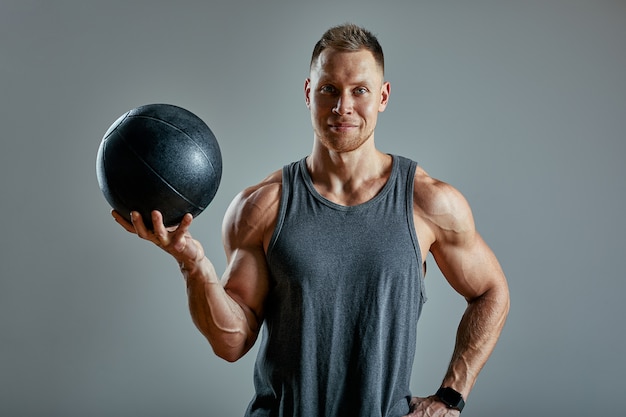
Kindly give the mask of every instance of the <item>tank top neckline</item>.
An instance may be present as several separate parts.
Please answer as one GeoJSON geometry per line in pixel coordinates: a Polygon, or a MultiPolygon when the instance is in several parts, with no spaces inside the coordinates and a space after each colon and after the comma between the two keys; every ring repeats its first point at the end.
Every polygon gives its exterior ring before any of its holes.
{"type": "Polygon", "coordinates": [[[389,192],[396,180],[399,162],[396,156],[397,155],[389,154],[392,158],[392,166],[390,175],[386,182],[379,192],[371,199],[359,204],[347,206],[336,203],[326,198],[317,191],[314,185],[306,164],[306,157],[302,158],[299,163],[299,170],[303,178],[308,191],[313,198],[325,205],[333,209],[341,211],[356,211],[363,210],[370,206],[375,204],[386,196],[389,192]]]}

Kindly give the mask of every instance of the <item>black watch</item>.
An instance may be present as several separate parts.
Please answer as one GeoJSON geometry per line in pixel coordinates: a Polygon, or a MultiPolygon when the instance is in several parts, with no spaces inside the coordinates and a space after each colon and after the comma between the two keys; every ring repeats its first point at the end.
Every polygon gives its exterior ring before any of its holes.
{"type": "Polygon", "coordinates": [[[461,394],[455,390],[449,387],[442,387],[438,389],[435,395],[442,402],[449,408],[455,409],[459,411],[462,411],[465,405],[465,402],[461,394]]]}

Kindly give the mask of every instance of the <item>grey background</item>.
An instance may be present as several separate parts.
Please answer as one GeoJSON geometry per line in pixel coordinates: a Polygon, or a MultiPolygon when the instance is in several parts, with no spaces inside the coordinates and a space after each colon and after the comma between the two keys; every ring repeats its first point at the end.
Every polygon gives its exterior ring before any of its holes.
{"type": "MultiPolygon", "coordinates": [[[[220,272],[225,267],[219,232],[224,211],[237,191],[311,151],[312,135],[302,90],[311,49],[325,28],[350,20],[377,32],[387,55],[387,77],[392,86],[391,103],[379,120],[378,148],[417,159],[430,174],[459,188],[472,205],[479,230],[498,255],[510,282],[513,309],[501,339],[469,399],[465,416],[591,416],[620,413],[626,371],[623,296],[626,286],[623,274],[626,132],[626,2],[614,0],[448,1],[222,1],[60,1],[0,0],[0,182],[3,229],[0,269],[0,416],[240,416],[252,394],[252,367],[256,349],[234,365],[216,358],[188,317],[184,285],[173,260],[115,225],[95,178],[95,155],[103,133],[120,114],[141,104],[162,102],[180,105],[201,116],[218,136],[224,157],[224,180],[214,201],[192,226],[220,272]]],[[[429,300],[421,320],[412,389],[416,395],[428,395],[438,387],[449,357],[463,301],[450,290],[434,267],[427,278],[429,300]]]]}

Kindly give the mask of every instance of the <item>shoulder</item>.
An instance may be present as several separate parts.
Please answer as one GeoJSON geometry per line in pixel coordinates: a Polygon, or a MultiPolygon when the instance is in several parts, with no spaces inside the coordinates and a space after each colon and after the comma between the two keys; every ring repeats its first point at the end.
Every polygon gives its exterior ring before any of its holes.
{"type": "Polygon", "coordinates": [[[242,209],[265,209],[273,205],[280,200],[282,188],[282,170],[277,170],[258,183],[243,190],[235,197],[231,206],[235,205],[242,209]]]}
{"type": "Polygon", "coordinates": [[[226,244],[234,240],[239,242],[251,240],[256,241],[267,241],[272,232],[278,216],[282,189],[282,170],[277,170],[255,185],[246,188],[237,194],[226,211],[223,224],[223,231],[226,244]]]}
{"type": "Polygon", "coordinates": [[[471,209],[466,199],[459,190],[447,183],[432,177],[418,165],[414,179],[414,207],[415,215],[421,218],[429,227],[434,234],[437,241],[462,239],[474,233],[475,229],[474,221],[471,209]]]}

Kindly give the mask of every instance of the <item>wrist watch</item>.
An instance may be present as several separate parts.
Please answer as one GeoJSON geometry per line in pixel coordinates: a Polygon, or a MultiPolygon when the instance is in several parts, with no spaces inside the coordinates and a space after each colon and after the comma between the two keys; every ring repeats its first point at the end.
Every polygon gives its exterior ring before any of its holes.
{"type": "Polygon", "coordinates": [[[455,390],[449,387],[440,387],[436,393],[435,396],[449,408],[455,409],[459,411],[462,411],[465,405],[465,402],[461,394],[455,390]]]}

